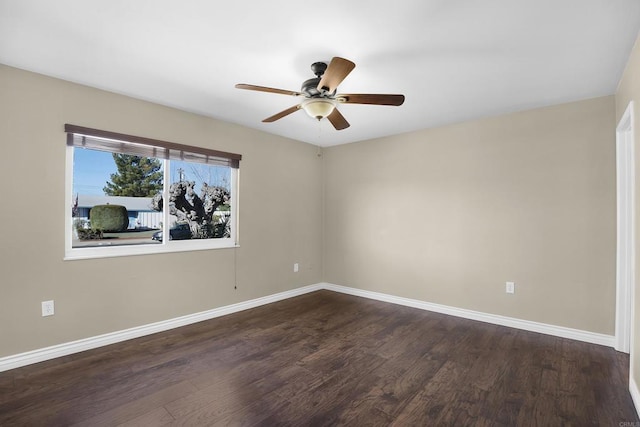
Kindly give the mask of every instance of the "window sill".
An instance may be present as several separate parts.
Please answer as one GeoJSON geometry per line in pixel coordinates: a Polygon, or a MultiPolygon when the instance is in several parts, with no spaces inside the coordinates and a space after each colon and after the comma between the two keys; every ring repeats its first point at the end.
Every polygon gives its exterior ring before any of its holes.
{"type": "Polygon", "coordinates": [[[187,241],[171,241],[167,243],[109,247],[109,246],[78,248],[66,249],[64,259],[66,261],[106,258],[127,256],[146,255],[182,252],[235,248],[240,246],[230,239],[216,239],[216,242],[204,241],[199,242],[191,240],[187,241]]]}

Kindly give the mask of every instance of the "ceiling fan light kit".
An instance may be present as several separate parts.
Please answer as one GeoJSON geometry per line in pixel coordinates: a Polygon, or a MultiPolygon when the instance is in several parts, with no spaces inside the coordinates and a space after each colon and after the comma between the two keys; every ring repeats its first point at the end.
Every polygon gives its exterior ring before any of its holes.
{"type": "Polygon", "coordinates": [[[306,98],[299,104],[291,107],[263,120],[263,122],[269,123],[280,119],[300,109],[304,109],[309,116],[319,121],[326,117],[337,131],[351,126],[337,108],[337,104],[360,104],[398,106],[404,103],[405,95],[367,94],[360,94],[336,95],[337,87],[355,67],[354,63],[344,58],[334,57],[328,65],[323,62],[316,62],[311,65],[311,70],[317,77],[304,81],[300,92],[246,84],[237,84],[235,88],[280,94],[306,98]]]}
{"type": "Polygon", "coordinates": [[[319,121],[332,113],[336,105],[336,101],[328,98],[311,98],[304,101],[303,100],[302,107],[309,116],[318,120],[319,121]]]}

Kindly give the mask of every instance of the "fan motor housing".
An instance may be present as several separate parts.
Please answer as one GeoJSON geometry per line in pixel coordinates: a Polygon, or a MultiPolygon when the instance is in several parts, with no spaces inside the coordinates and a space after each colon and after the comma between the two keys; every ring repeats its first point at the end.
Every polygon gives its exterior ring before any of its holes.
{"type": "Polygon", "coordinates": [[[324,74],[328,66],[325,62],[316,62],[311,64],[311,68],[312,72],[316,75],[316,78],[309,79],[302,83],[301,92],[305,94],[308,98],[327,97],[332,97],[335,93],[335,89],[333,93],[329,93],[326,91],[321,91],[317,89],[322,77],[324,74]]]}
{"type": "Polygon", "coordinates": [[[334,96],[337,90],[335,90],[331,93],[326,91],[321,91],[316,88],[319,84],[321,79],[322,78],[318,77],[316,78],[308,79],[302,84],[301,91],[304,94],[308,97],[312,98],[317,97],[326,97],[330,98],[334,96]]]}
{"type": "Polygon", "coordinates": [[[320,77],[323,75],[327,68],[327,64],[324,62],[316,62],[311,65],[311,69],[314,74],[316,77],[320,77]]]}
{"type": "Polygon", "coordinates": [[[317,87],[321,79],[319,76],[315,78],[309,79],[304,82],[301,87],[301,92],[310,97],[316,97],[320,95],[320,92],[317,87]]]}

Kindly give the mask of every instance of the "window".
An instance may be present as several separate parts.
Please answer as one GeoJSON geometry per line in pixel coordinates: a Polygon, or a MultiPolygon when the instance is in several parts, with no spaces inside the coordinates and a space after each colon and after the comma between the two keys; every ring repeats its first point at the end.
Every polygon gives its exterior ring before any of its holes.
{"type": "Polygon", "coordinates": [[[237,243],[237,190],[240,155],[76,126],[67,124],[67,162],[66,229],[65,259],[91,258],[234,247],[237,243]]]}

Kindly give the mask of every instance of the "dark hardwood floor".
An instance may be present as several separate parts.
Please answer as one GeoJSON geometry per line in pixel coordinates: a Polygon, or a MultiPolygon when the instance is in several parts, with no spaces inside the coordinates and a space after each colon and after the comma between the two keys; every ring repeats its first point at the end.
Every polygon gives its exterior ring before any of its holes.
{"type": "Polygon", "coordinates": [[[492,325],[326,291],[321,291],[173,330],[5,372],[0,374],[0,426],[80,425],[85,426],[243,425],[286,426],[346,425],[449,426],[477,425],[482,426],[599,426],[640,425],[628,391],[628,357],[605,347],[492,325]]]}

